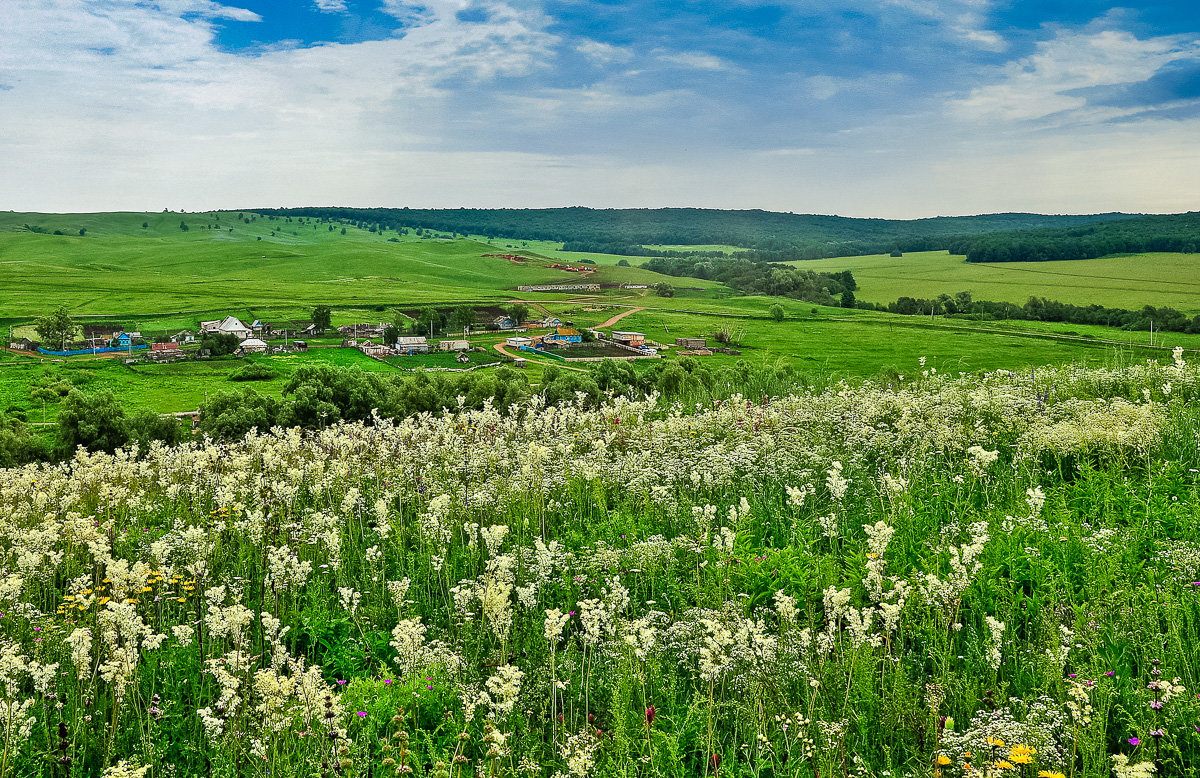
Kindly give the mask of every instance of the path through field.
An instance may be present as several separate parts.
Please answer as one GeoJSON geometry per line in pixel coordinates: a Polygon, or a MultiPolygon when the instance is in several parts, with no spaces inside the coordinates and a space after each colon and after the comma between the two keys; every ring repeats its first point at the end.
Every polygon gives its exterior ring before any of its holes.
{"type": "Polygon", "coordinates": [[[616,315],[604,322],[596,326],[595,329],[599,329],[613,326],[614,325],[623,318],[632,314],[633,314],[646,309],[643,307],[635,307],[624,311],[616,315]]]}

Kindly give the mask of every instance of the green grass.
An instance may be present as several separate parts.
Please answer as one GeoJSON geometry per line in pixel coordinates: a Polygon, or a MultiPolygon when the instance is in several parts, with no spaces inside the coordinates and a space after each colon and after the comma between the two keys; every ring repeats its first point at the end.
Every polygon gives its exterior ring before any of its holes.
{"type": "Polygon", "coordinates": [[[881,255],[790,262],[793,266],[818,272],[851,270],[860,288],[856,295],[863,301],[886,303],[903,296],[926,299],[969,290],[976,299],[1023,303],[1032,295],[1080,305],[1098,304],[1109,307],[1136,309],[1146,305],[1171,307],[1191,313],[1200,312],[1200,255],[1158,253],[1051,262],[966,263],[964,257],[941,252],[910,252],[899,258],[881,255]]]}

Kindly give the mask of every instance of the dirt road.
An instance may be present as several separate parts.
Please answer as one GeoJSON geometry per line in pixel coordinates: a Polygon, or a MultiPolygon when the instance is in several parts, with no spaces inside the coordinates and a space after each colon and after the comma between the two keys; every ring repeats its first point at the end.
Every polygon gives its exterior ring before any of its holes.
{"type": "Polygon", "coordinates": [[[624,311],[612,317],[606,321],[596,326],[595,329],[599,329],[613,326],[619,321],[625,317],[646,309],[643,307],[635,307],[624,311]]]}

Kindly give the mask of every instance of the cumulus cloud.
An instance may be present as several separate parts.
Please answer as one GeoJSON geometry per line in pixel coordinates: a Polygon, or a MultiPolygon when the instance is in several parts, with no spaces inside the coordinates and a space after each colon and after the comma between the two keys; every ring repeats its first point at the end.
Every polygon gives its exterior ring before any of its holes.
{"type": "Polygon", "coordinates": [[[1128,31],[1116,29],[1058,30],[1051,39],[1038,43],[1033,54],[1002,66],[987,82],[952,104],[953,113],[960,118],[979,122],[1036,120],[1065,115],[1071,120],[1090,118],[1109,119],[1120,112],[1116,109],[1107,109],[1090,104],[1085,90],[1146,82],[1164,68],[1183,60],[1194,60],[1200,56],[1200,42],[1189,36],[1172,35],[1140,38],[1128,31]]]}
{"type": "Polygon", "coordinates": [[[343,13],[347,11],[347,6],[345,0],[313,0],[315,7],[320,11],[326,13],[343,13]]]}

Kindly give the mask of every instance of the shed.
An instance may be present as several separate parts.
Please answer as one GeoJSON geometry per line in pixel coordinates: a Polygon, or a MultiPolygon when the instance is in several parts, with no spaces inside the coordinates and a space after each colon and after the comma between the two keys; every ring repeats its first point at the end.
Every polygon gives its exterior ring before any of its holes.
{"type": "Polygon", "coordinates": [[[686,349],[705,349],[707,346],[705,338],[677,337],[674,344],[686,349]]]}
{"type": "Polygon", "coordinates": [[[461,340],[443,340],[438,343],[438,349],[441,351],[464,351],[469,350],[470,346],[468,341],[459,339],[461,340]]]}
{"type": "Polygon", "coordinates": [[[640,348],[644,347],[646,337],[643,333],[622,331],[613,331],[612,336],[612,340],[619,343],[623,343],[630,346],[640,348]]]}
{"type": "Polygon", "coordinates": [[[239,351],[240,354],[260,353],[258,354],[266,353],[269,347],[267,343],[259,339],[253,338],[247,338],[242,341],[239,351]]]}
{"type": "Polygon", "coordinates": [[[531,338],[516,336],[518,337],[510,337],[506,339],[506,345],[516,348],[529,347],[533,342],[531,338]]]}
{"type": "Polygon", "coordinates": [[[427,340],[424,336],[403,336],[397,338],[396,344],[396,348],[399,352],[408,354],[419,353],[425,353],[429,351],[429,346],[427,340]]]}

